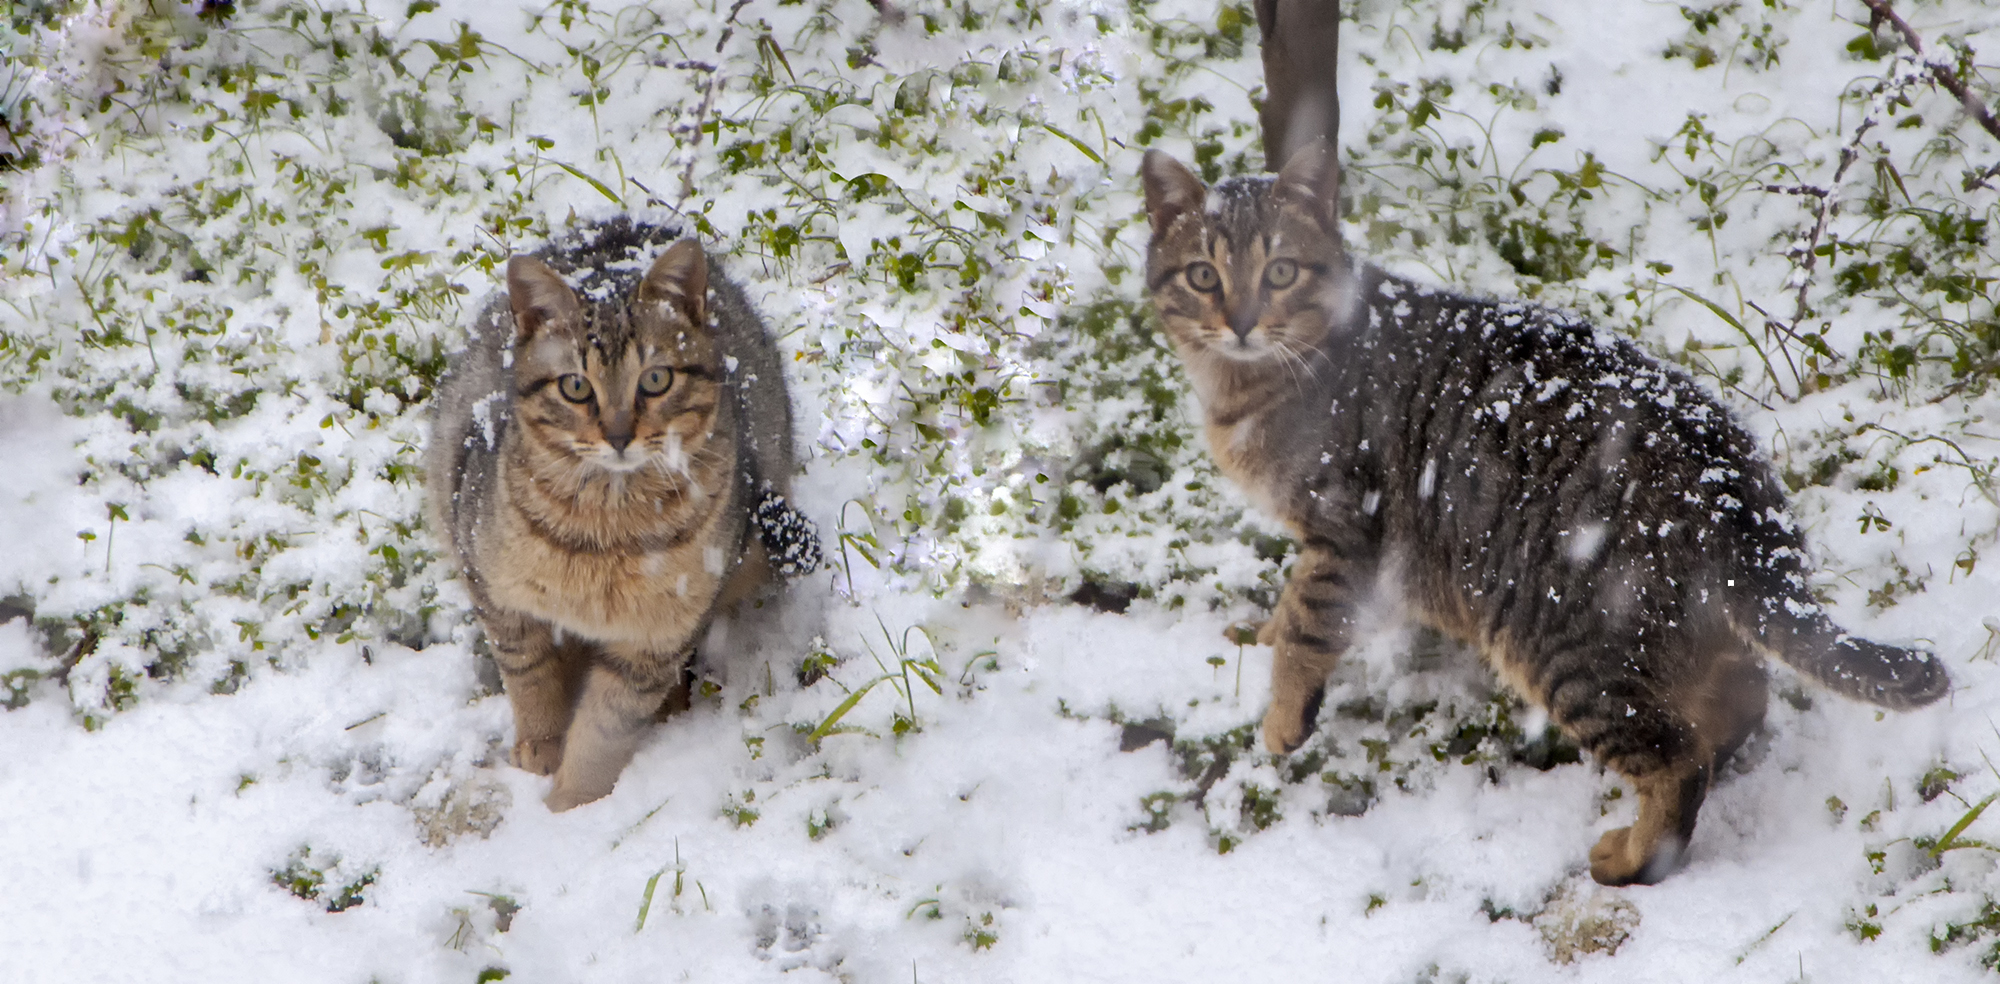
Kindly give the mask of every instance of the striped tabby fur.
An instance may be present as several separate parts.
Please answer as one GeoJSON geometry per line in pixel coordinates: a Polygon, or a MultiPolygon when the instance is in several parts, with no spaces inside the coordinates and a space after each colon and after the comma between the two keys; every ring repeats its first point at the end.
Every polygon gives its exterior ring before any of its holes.
{"type": "Polygon", "coordinates": [[[1352,637],[1356,606],[1382,581],[1399,588],[1421,620],[1479,649],[1502,678],[1638,790],[1638,822],[1606,834],[1591,852],[1591,875],[1607,885],[1657,881],[1679,865],[1712,773],[1762,722],[1767,693],[1762,657],[1772,653],[1839,693],[1901,709],[1933,702],[1950,687],[1943,665],[1926,654],[1855,639],[1833,624],[1807,591],[1805,547],[1750,436],[1693,381],[1616,337],[1546,308],[1473,299],[1418,286],[1350,259],[1337,236],[1337,168],[1322,141],[1295,154],[1277,178],[1232,179],[1209,189],[1167,154],[1148,152],[1142,170],[1153,235],[1146,274],[1157,309],[1203,405],[1209,444],[1223,471],[1297,536],[1301,553],[1261,640],[1276,647],[1272,703],[1262,726],[1269,748],[1295,750],[1313,729],[1327,676],[1352,637]]]}
{"type": "Polygon", "coordinates": [[[694,646],[719,606],[753,591],[768,575],[761,544],[746,531],[760,492],[783,492],[793,469],[790,408],[776,349],[739,289],[711,267],[695,240],[681,240],[647,263],[673,233],[620,218],[508,263],[507,292],[485,305],[442,385],[427,461],[433,515],[463,570],[515,714],[514,764],[556,778],[547,805],[558,812],[608,794],[655,714],[672,695],[685,702],[685,677],[694,646]]]}

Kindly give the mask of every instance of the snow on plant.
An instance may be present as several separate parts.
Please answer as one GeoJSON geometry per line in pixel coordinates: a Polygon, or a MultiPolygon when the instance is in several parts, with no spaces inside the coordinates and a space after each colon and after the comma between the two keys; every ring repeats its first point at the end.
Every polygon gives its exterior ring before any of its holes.
{"type": "MultiPolygon", "coordinates": [[[[911,591],[1029,603],[1059,598],[1252,612],[1273,602],[1292,545],[1222,481],[1209,461],[1178,363],[1158,336],[1145,292],[1137,159],[1150,146],[1173,151],[1209,181],[1258,171],[1256,28],[1245,3],[913,0],[884,15],[864,0],[629,5],[566,0],[497,15],[465,3],[130,3],[66,0],[13,7],[0,83],[0,383],[54,398],[77,422],[83,523],[66,555],[0,585],[0,613],[33,612],[47,658],[0,674],[8,709],[63,693],[90,727],[168,687],[227,694],[332,646],[417,646],[470,636],[462,591],[443,569],[419,509],[426,402],[467,315],[496,287],[498,264],[581,218],[643,210],[703,238],[747,285],[788,352],[809,468],[850,499],[802,503],[827,535],[834,592],[911,591]]],[[[1646,131],[1596,113],[1592,79],[1548,39],[1574,5],[1544,0],[1385,0],[1347,7],[1343,209],[1356,250],[1431,282],[1572,307],[1704,377],[1763,434],[1808,527],[1826,533],[1826,593],[1875,611],[1977,569],[2000,529],[1990,415],[2000,352],[1995,296],[1996,136],[1949,87],[1995,102],[1980,63],[1997,15],[1975,4],[1912,5],[1896,20],[1791,0],[1643,6],[1625,25],[1656,40],[1657,66],[1703,108],[1646,131]],[[1941,502],[1962,512],[1958,532],[1914,521],[1941,502]]],[[[1288,762],[1253,749],[1249,718],[1204,708],[1074,708],[1169,742],[1181,782],[1133,804],[1134,831],[1198,822],[1221,852],[1281,822],[1364,813],[1380,798],[1465,776],[1575,761],[1577,751],[1476,671],[1433,663],[1427,643],[1402,640],[1391,684],[1358,659],[1335,678],[1333,726],[1288,762]]],[[[898,624],[878,660],[844,659],[822,640],[796,656],[803,685],[830,673],[846,694],[810,692],[790,730],[746,736],[746,747],[918,739],[932,704],[975,694],[979,659],[898,624]]],[[[1902,908],[1854,909],[1860,939],[1934,911],[1936,949],[1984,946],[2000,929],[1991,900],[1934,888],[1982,884],[1971,822],[1920,847],[1882,833],[1870,861],[1902,908]]],[[[375,868],[322,847],[277,863],[270,877],[304,899],[360,904],[375,868]]],[[[1004,937],[987,898],[945,888],[915,910],[982,951],[1004,937]]],[[[455,823],[487,807],[443,777],[412,801],[455,823]]],[[[720,808],[745,829],[767,810],[774,781],[733,793],[720,808]]],[[[638,911],[689,910],[679,863],[638,911]]],[[[843,821],[836,805],[803,811],[813,842],[843,821]]],[[[770,914],[770,938],[811,937],[810,919],[770,914]]],[[[1867,809],[1834,818],[1874,837],[1867,809]]]]}
{"type": "MultiPolygon", "coordinates": [[[[319,638],[425,643],[454,621],[417,508],[424,406],[468,308],[492,288],[496,263],[577,216],[624,208],[657,211],[721,245],[738,274],[757,281],[796,361],[801,406],[818,433],[817,454],[869,458],[884,480],[839,515],[875,544],[859,558],[936,591],[983,583],[1037,595],[1099,568],[1150,585],[1216,566],[1139,560],[1168,526],[1180,548],[1230,535],[1187,436],[1181,393],[1138,318],[1135,201],[1124,177],[1135,132],[1181,132],[1213,114],[1207,101],[1167,98],[1197,70],[1182,59],[1140,93],[1150,48],[1185,49],[1205,25],[1094,14],[1062,4],[913,10],[933,48],[916,57],[876,52],[881,22],[860,4],[791,4],[739,23],[740,8],[699,9],[670,25],[653,11],[566,2],[507,25],[449,20],[424,2],[394,14],[281,2],[199,14],[186,7],[72,3],[28,32],[46,63],[85,65],[32,91],[37,113],[94,138],[58,166],[17,168],[10,181],[4,357],[13,386],[45,388],[73,413],[96,421],[81,489],[104,504],[104,521],[80,532],[79,562],[32,592],[63,677],[87,715],[118,709],[145,675],[224,685],[319,638]],[[1166,470],[1197,475],[1160,490],[1166,470]],[[1134,369],[1149,383],[1120,398],[1134,369]]],[[[1245,21],[1237,11],[1221,45],[1204,42],[1205,55],[1241,57],[1245,21]]]]}

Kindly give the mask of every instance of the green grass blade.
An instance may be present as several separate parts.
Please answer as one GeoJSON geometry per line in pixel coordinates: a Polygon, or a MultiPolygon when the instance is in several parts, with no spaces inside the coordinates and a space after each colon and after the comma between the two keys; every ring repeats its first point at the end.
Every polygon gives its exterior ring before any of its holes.
{"type": "Polygon", "coordinates": [[[1764,366],[1770,379],[1776,384],[1779,378],[1774,365],[1770,360],[1755,336],[1740,320],[1711,300],[1677,285],[1662,283],[1662,285],[1683,295],[1701,304],[1744,337],[1745,341],[1757,355],[1764,366]]]}
{"type": "Polygon", "coordinates": [[[575,177],[585,181],[608,199],[622,207],[625,204],[620,196],[599,180],[566,163],[559,161],[550,161],[575,177]]]}
{"type": "Polygon", "coordinates": [[[807,737],[808,742],[816,744],[823,738],[830,734],[838,723],[874,686],[888,679],[889,675],[885,674],[869,681],[849,694],[807,737]]]}
{"type": "Polygon", "coordinates": [[[942,691],[939,681],[943,672],[942,667],[938,665],[934,656],[923,660],[916,660],[906,659],[904,663],[906,667],[912,667],[916,669],[918,678],[924,683],[935,693],[941,695],[942,691]]]}
{"type": "Polygon", "coordinates": [[[1950,850],[1957,846],[1975,846],[1970,842],[1964,845],[1954,844],[1956,838],[1978,819],[1985,809],[2000,797],[2000,791],[1987,796],[1969,809],[1938,841],[1930,850],[1933,857],[1939,856],[1945,851],[1950,850]]]}
{"type": "Polygon", "coordinates": [[[647,919],[650,908],[653,901],[657,885],[667,869],[663,868],[648,879],[642,898],[642,903],[639,909],[635,929],[635,933],[642,931],[647,919]]]}
{"type": "Polygon", "coordinates": [[[852,546],[872,568],[880,569],[880,563],[870,551],[860,535],[844,533],[839,536],[844,546],[852,546]]]}
{"type": "Polygon", "coordinates": [[[1043,121],[1040,126],[1074,146],[1093,162],[1100,165],[1104,164],[1102,157],[1081,140],[1067,132],[1043,121]]]}

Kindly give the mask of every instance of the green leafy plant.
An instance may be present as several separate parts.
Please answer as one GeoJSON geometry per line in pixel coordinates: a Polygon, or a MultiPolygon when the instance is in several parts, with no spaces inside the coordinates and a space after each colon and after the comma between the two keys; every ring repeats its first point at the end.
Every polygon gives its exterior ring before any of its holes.
{"type": "Polygon", "coordinates": [[[941,682],[945,674],[934,653],[920,659],[909,654],[909,636],[912,631],[922,632],[916,627],[906,628],[899,638],[878,620],[878,624],[895,660],[894,666],[885,663],[880,656],[873,657],[881,673],[849,691],[848,696],[805,735],[808,741],[815,744],[830,735],[862,730],[840,724],[842,720],[872,689],[881,684],[887,683],[906,701],[907,715],[900,713],[895,715],[892,727],[894,734],[901,735],[918,729],[914,682],[922,683],[935,694],[942,695],[941,682]]]}
{"type": "Polygon", "coordinates": [[[281,868],[270,869],[270,879],[273,884],[300,899],[320,903],[328,913],[338,913],[361,905],[366,901],[365,890],[376,882],[380,874],[379,866],[352,873],[337,856],[330,861],[316,862],[310,847],[300,847],[281,868]]]}

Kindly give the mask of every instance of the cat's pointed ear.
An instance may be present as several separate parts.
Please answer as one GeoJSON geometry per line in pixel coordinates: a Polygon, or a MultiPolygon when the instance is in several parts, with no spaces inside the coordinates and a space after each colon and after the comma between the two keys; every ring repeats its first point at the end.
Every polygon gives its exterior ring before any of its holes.
{"type": "Polygon", "coordinates": [[[1323,138],[1316,138],[1292,154],[1279,174],[1273,187],[1273,196],[1280,201],[1299,207],[1315,217],[1328,230],[1336,229],[1339,217],[1339,191],[1340,170],[1331,145],[1323,138]]]}
{"type": "Polygon", "coordinates": [[[542,261],[532,256],[516,255],[510,259],[508,266],[508,282],[509,298],[516,325],[518,339],[524,340],[537,336],[550,323],[581,320],[580,305],[574,293],[555,271],[542,261]]]}
{"type": "Polygon", "coordinates": [[[1148,150],[1144,157],[1141,168],[1147,211],[1154,236],[1160,236],[1182,216],[1200,209],[1206,197],[1206,189],[1195,175],[1171,156],[1158,150],[1148,150]]]}
{"type": "Polygon", "coordinates": [[[690,238],[678,241],[656,260],[645,276],[639,288],[639,300],[675,304],[696,326],[705,323],[708,266],[706,256],[698,241],[690,238]]]}

